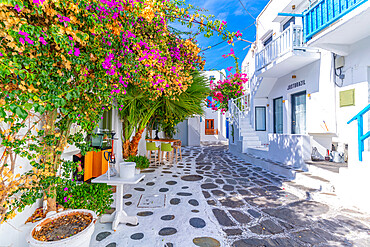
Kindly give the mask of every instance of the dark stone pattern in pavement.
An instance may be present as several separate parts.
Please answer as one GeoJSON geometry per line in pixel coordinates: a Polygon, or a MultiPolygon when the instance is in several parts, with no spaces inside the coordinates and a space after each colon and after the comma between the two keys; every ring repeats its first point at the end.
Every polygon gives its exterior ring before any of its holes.
{"type": "Polygon", "coordinates": [[[196,160],[196,170],[204,172],[205,179],[201,185],[204,197],[225,234],[229,245],[234,247],[267,246],[365,246],[370,240],[370,229],[358,220],[346,216],[345,213],[339,214],[335,209],[331,209],[328,205],[314,201],[302,200],[281,188],[281,182],[287,180],[278,175],[254,166],[232,155],[225,149],[221,147],[205,147],[196,160]],[[358,237],[348,238],[349,233],[359,233],[358,237]]]}

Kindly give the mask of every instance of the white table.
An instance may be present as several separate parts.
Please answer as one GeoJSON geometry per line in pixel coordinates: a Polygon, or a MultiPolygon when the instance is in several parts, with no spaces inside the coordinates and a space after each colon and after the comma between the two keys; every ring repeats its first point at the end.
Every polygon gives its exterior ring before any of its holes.
{"type": "Polygon", "coordinates": [[[117,186],[116,197],[116,208],[115,213],[102,215],[100,222],[103,223],[112,222],[112,230],[116,231],[116,229],[119,223],[129,223],[137,226],[138,220],[136,216],[128,216],[126,212],[123,209],[123,184],[136,184],[146,176],[143,174],[136,174],[133,178],[129,179],[123,179],[117,175],[109,180],[106,173],[96,178],[91,181],[93,183],[105,183],[109,185],[113,185],[117,186]]]}

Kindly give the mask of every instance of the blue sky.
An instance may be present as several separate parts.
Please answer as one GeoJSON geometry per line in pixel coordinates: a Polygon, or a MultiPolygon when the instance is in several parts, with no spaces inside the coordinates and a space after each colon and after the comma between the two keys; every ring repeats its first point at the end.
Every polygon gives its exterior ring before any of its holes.
{"type": "MultiPolygon", "coordinates": [[[[255,20],[244,9],[239,1],[239,0],[186,0],[187,3],[203,8],[207,9],[206,14],[213,14],[217,19],[227,21],[227,29],[232,32],[239,30],[244,34],[242,38],[253,42],[255,39],[255,26],[253,24],[255,20]],[[251,25],[253,25],[244,31],[242,30],[251,25]]],[[[239,64],[240,66],[250,47],[243,49],[249,45],[249,43],[242,41],[236,41],[234,47],[233,47],[225,42],[211,49],[203,52],[206,60],[205,70],[220,69],[225,69],[228,67],[235,67],[234,58],[222,58],[222,55],[230,53],[230,48],[234,49],[236,55],[239,59],[239,64]]],[[[240,0],[248,11],[255,19],[267,3],[268,0],[240,0]]],[[[198,38],[198,42],[201,48],[205,49],[209,46],[219,43],[223,39],[217,35],[210,38],[200,37],[198,38]]],[[[236,72],[233,68],[230,72],[236,72]]]]}

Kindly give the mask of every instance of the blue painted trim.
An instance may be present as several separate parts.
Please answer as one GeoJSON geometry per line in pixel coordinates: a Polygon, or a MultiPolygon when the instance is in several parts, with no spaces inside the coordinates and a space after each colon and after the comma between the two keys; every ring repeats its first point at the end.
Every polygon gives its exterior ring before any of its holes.
{"type": "Polygon", "coordinates": [[[370,112],[370,104],[367,106],[357,114],[350,120],[346,123],[348,124],[355,120],[360,116],[366,114],[369,110],[370,112]]]}
{"type": "Polygon", "coordinates": [[[303,17],[303,14],[288,13],[278,13],[278,16],[284,16],[299,17],[303,17]]]}
{"type": "Polygon", "coordinates": [[[358,128],[358,149],[359,161],[361,161],[363,160],[364,142],[366,139],[370,137],[370,131],[369,131],[365,134],[363,134],[363,115],[370,111],[370,104],[367,106],[357,114],[350,120],[346,123],[349,124],[355,120],[357,120],[358,128]]]}
{"type": "Polygon", "coordinates": [[[302,13],[303,17],[304,33],[304,41],[307,42],[312,38],[312,36],[323,30],[342,17],[356,8],[360,6],[369,0],[358,0],[360,1],[352,0],[321,0],[307,10],[302,13]],[[351,6],[347,8],[347,6],[351,6]]]}

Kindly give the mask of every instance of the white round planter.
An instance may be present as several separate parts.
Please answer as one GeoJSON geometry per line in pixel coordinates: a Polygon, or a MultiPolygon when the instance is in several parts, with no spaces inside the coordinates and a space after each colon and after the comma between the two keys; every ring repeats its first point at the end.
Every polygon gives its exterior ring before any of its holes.
{"type": "Polygon", "coordinates": [[[125,179],[129,179],[134,177],[135,175],[135,171],[136,163],[134,162],[120,162],[119,167],[120,173],[120,177],[125,179]]]}
{"type": "Polygon", "coordinates": [[[93,211],[81,209],[74,210],[69,210],[58,213],[46,218],[40,222],[31,230],[26,239],[30,247],[72,247],[76,246],[81,247],[89,247],[92,235],[94,231],[95,227],[95,223],[97,219],[97,215],[93,211]],[[33,233],[41,226],[51,221],[52,220],[62,216],[76,213],[76,212],[80,213],[91,214],[93,218],[89,226],[82,231],[77,234],[62,240],[48,242],[44,241],[39,241],[33,238],[33,233]]]}

